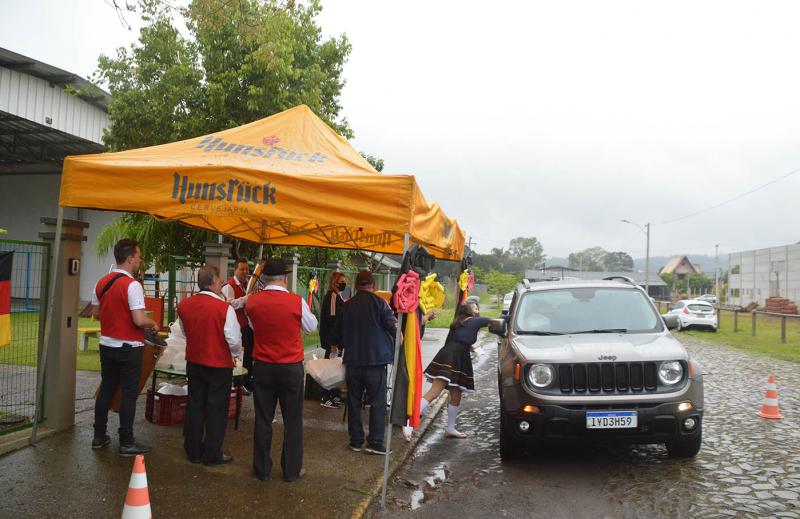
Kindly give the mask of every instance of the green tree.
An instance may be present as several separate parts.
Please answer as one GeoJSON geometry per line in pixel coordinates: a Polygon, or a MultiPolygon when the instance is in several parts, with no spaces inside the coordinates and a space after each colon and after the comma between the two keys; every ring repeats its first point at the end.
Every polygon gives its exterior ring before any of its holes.
{"type": "Polygon", "coordinates": [[[621,251],[617,252],[608,252],[603,259],[603,263],[605,271],[610,272],[632,272],[634,269],[634,262],[632,257],[624,252],[621,251]]]}
{"type": "Polygon", "coordinates": [[[374,167],[377,171],[382,172],[384,167],[384,163],[383,159],[367,154],[363,152],[359,152],[362,157],[374,167]]]}
{"type": "Polygon", "coordinates": [[[603,261],[607,253],[605,250],[600,247],[592,247],[579,252],[569,254],[568,259],[568,267],[585,271],[603,271],[604,269],[603,261]]]}
{"type": "Polygon", "coordinates": [[[523,261],[526,268],[531,268],[542,262],[545,258],[543,247],[536,237],[518,237],[511,240],[509,248],[510,255],[518,258],[523,261]]]}
{"type": "MultiPolygon", "coordinates": [[[[353,137],[348,123],[341,115],[339,99],[344,83],[341,70],[352,48],[345,35],[324,39],[316,19],[321,10],[319,0],[304,2],[269,0],[196,0],[178,14],[160,0],[140,0],[138,8],[143,24],[138,41],[128,49],[120,48],[114,57],[100,55],[94,82],[106,85],[112,96],[109,108],[110,125],[104,132],[104,142],[113,151],[156,145],[206,134],[241,125],[269,116],[299,104],[305,104],[343,136],[353,137]],[[181,24],[190,36],[182,37],[181,24]]],[[[190,229],[175,223],[161,223],[145,215],[126,215],[105,230],[97,246],[103,254],[116,237],[129,236],[142,242],[147,264],[164,265],[166,254],[198,255],[202,250],[202,242],[216,241],[216,234],[190,229]]],[[[250,245],[236,244],[237,251],[243,256],[250,245]]]]}
{"type": "Polygon", "coordinates": [[[492,269],[485,274],[484,278],[488,288],[488,292],[496,297],[499,302],[503,295],[513,290],[518,281],[518,277],[512,274],[503,273],[492,269]]]}

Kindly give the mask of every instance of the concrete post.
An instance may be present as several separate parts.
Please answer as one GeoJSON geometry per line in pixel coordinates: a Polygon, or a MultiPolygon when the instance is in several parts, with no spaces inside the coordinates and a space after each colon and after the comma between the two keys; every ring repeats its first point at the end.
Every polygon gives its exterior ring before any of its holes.
{"type": "Polygon", "coordinates": [[[293,293],[297,293],[298,283],[298,276],[299,256],[295,254],[283,255],[283,259],[287,266],[291,271],[289,275],[289,283],[288,290],[293,293]]]}
{"type": "MultiPolygon", "coordinates": [[[[77,343],[77,332],[79,316],[80,264],[82,242],[88,240],[83,231],[90,226],[88,222],[64,219],[62,224],[61,247],[57,264],[59,271],[57,278],[52,313],[52,326],[48,343],[42,346],[47,349],[47,363],[44,374],[43,415],[43,425],[54,430],[65,430],[74,426],[75,406],[77,343]]],[[[42,217],[41,221],[45,230],[39,233],[39,237],[46,241],[56,242],[56,218],[42,217]]]]}
{"type": "Polygon", "coordinates": [[[205,248],[204,252],[205,264],[216,266],[219,270],[221,279],[225,281],[230,278],[228,271],[228,261],[232,245],[228,243],[222,243],[208,242],[203,244],[205,248]]]}
{"type": "Polygon", "coordinates": [[[341,261],[337,260],[333,261],[329,261],[326,265],[326,268],[332,271],[337,271],[341,270],[342,266],[342,265],[341,261]]]}

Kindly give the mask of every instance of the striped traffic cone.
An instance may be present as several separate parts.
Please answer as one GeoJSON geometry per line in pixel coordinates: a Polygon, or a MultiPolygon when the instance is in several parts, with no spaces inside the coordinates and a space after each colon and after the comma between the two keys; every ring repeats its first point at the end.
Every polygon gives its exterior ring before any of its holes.
{"type": "Polygon", "coordinates": [[[143,455],[136,455],[122,514],[122,519],[151,519],[152,517],[143,455]]]}
{"type": "Polygon", "coordinates": [[[771,419],[782,419],[783,417],[780,413],[778,403],[778,395],[776,383],[776,379],[774,375],[770,375],[768,381],[766,392],[765,392],[763,404],[761,410],[758,415],[764,418],[771,419]]]}

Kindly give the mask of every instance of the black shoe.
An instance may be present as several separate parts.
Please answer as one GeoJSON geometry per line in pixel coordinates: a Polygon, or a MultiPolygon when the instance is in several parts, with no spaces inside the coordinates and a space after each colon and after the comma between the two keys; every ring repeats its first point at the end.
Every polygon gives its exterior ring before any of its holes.
{"type": "Polygon", "coordinates": [[[351,450],[355,452],[362,452],[362,448],[363,447],[350,444],[349,443],[348,448],[351,450]]]}
{"type": "MultiPolygon", "coordinates": [[[[368,446],[364,448],[364,452],[371,454],[382,455],[386,455],[387,453],[385,446],[381,445],[377,446],[368,446]]],[[[388,454],[391,454],[391,451],[389,451],[388,454]]]]}
{"type": "Polygon", "coordinates": [[[197,464],[201,463],[202,460],[198,458],[196,459],[191,459],[190,457],[189,462],[193,464],[197,464]]]}
{"type": "Polygon", "coordinates": [[[119,445],[119,455],[126,457],[134,456],[148,453],[153,449],[148,446],[138,444],[134,442],[134,443],[126,445],[119,445]]]}
{"type": "Polygon", "coordinates": [[[284,478],[284,480],[288,483],[290,483],[298,480],[304,477],[307,471],[303,468],[301,468],[296,478],[290,478],[292,479],[284,478]]]}
{"type": "Polygon", "coordinates": [[[341,408],[341,405],[337,403],[332,399],[326,399],[320,403],[321,406],[327,408],[333,409],[337,409],[341,408]]]}
{"type": "Polygon", "coordinates": [[[92,442],[92,449],[98,449],[102,448],[106,446],[110,443],[110,435],[105,435],[102,437],[95,437],[92,442]]]}
{"type": "Polygon", "coordinates": [[[209,466],[220,465],[230,463],[233,461],[233,457],[230,455],[222,453],[221,457],[219,460],[211,461],[204,461],[203,464],[209,466]]]}

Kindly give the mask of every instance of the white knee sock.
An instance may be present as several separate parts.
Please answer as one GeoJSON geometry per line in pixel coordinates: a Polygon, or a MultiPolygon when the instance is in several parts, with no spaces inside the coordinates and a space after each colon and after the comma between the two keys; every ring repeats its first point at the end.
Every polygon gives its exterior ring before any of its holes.
{"type": "Polygon", "coordinates": [[[457,406],[449,405],[448,408],[448,425],[446,430],[449,432],[455,432],[456,430],[455,426],[457,417],[460,407],[461,406],[457,406]]]}
{"type": "Polygon", "coordinates": [[[423,397],[420,402],[420,415],[422,415],[429,404],[430,402],[423,397]]]}

